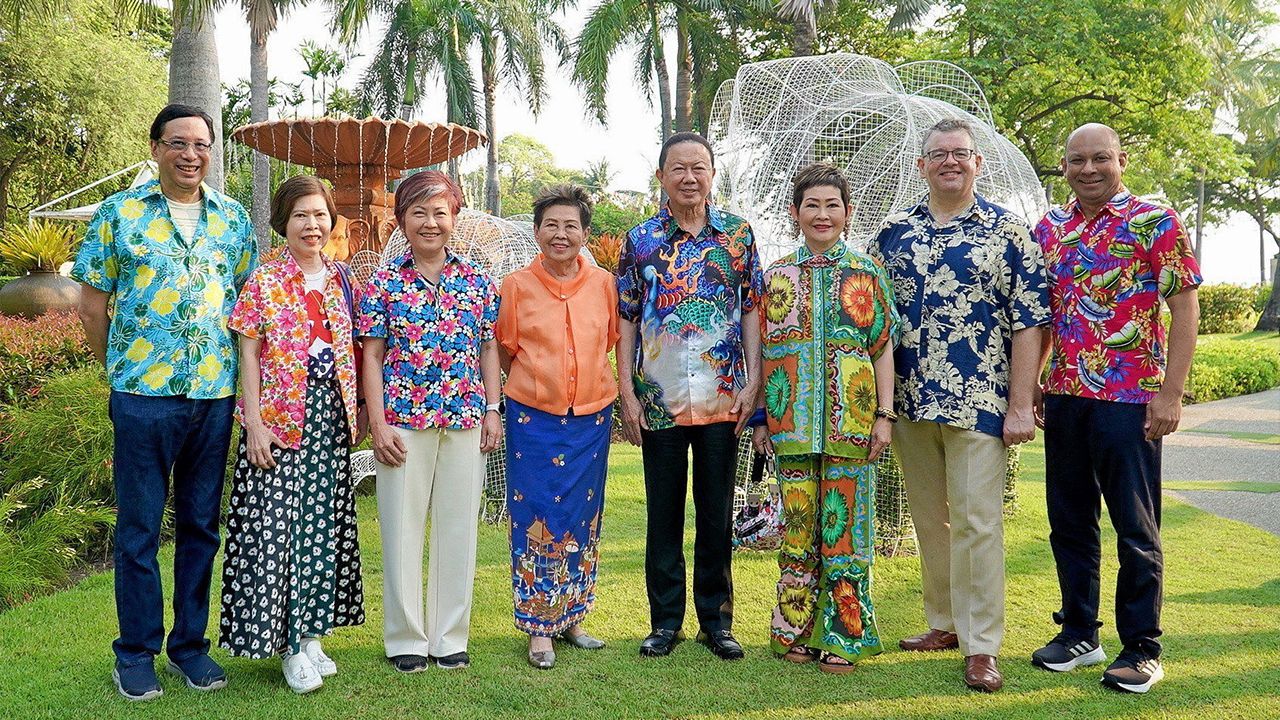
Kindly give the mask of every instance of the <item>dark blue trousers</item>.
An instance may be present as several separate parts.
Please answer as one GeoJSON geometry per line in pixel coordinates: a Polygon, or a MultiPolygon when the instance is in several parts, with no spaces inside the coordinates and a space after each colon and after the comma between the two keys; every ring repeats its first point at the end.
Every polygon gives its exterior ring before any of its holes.
{"type": "Polygon", "coordinates": [[[700,628],[709,632],[731,629],[733,616],[732,557],[732,512],[738,441],[731,421],[697,426],[680,426],[659,430],[642,430],[642,452],[647,509],[645,580],[651,615],[651,628],[678,630],[682,627],[686,606],[684,543],[684,526],[690,452],[692,448],[692,490],[695,512],[695,531],[693,584],[694,604],[700,628]]]}
{"type": "Polygon", "coordinates": [[[175,551],[173,595],[174,619],[167,646],[168,657],[178,662],[209,651],[205,635],[208,619],[211,570],[219,548],[218,522],[235,398],[191,399],[184,396],[154,397],[111,391],[109,411],[115,432],[113,475],[118,509],[114,549],[116,602],[120,636],[112,645],[119,662],[126,666],[150,661],[161,652],[164,636],[162,587],[157,557],[162,519],[172,479],[175,551]]]}
{"type": "Polygon", "coordinates": [[[1163,558],[1159,531],[1161,510],[1160,467],[1161,440],[1147,441],[1144,436],[1146,404],[1113,402],[1063,395],[1047,395],[1045,401],[1046,490],[1051,544],[1058,573],[1063,606],[1053,617],[1074,638],[1096,640],[1098,627],[1101,545],[1099,524],[1101,500],[1105,500],[1110,520],[1116,532],[1119,564],[1115,602],[1116,626],[1124,648],[1159,657],[1160,616],[1163,596],[1163,558]]]}

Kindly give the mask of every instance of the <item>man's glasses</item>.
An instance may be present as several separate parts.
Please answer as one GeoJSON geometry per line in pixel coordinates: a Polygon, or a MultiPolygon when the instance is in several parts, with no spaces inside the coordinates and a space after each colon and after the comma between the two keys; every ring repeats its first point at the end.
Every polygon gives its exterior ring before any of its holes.
{"type": "Polygon", "coordinates": [[[960,148],[952,150],[947,150],[939,149],[930,151],[923,156],[931,162],[936,163],[944,162],[948,156],[954,157],[956,161],[963,162],[967,161],[976,155],[976,151],[968,148],[960,148]]]}
{"type": "Polygon", "coordinates": [[[209,143],[199,142],[190,142],[183,140],[162,140],[157,140],[158,143],[166,146],[172,150],[179,153],[185,152],[189,147],[194,149],[198,154],[208,154],[211,150],[213,146],[209,143]]]}

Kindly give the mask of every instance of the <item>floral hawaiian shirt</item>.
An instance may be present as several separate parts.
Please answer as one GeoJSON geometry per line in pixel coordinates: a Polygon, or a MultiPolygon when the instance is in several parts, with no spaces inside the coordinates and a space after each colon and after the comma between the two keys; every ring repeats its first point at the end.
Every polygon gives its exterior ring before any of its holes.
{"type": "MultiPolygon", "coordinates": [[[[286,251],[279,259],[263,264],[251,276],[241,291],[228,325],[243,336],[263,341],[260,353],[260,414],[265,425],[282,441],[295,450],[300,448],[305,418],[306,389],[309,382],[308,363],[311,338],[305,296],[304,275],[291,254],[286,251]]],[[[350,306],[336,274],[347,270],[326,259],[328,275],[323,294],[323,308],[334,342],[334,366],[353,442],[356,436],[357,389],[350,306]]],[[[241,397],[236,412],[237,419],[243,423],[243,401],[241,397]]]]}
{"type": "Polygon", "coordinates": [[[888,278],[879,262],[838,242],[824,254],[815,255],[805,246],[772,264],[765,273],[763,352],[764,401],[769,429],[778,455],[822,454],[862,460],[868,456],[871,430],[878,402],[872,361],[887,349],[891,349],[899,320],[888,278]]]}
{"type": "Polygon", "coordinates": [[[71,274],[74,279],[114,296],[115,307],[108,334],[106,367],[112,390],[150,396],[186,396],[193,399],[223,398],[235,394],[237,375],[237,344],[226,326],[240,288],[257,262],[257,248],[248,214],[234,199],[203,185],[204,210],[190,242],[176,229],[158,180],[107,197],[90,221],[71,274]]]}
{"type": "Polygon", "coordinates": [[[633,382],[650,430],[737,420],[733,411],[734,395],[746,382],[741,343],[741,316],[754,310],[761,294],[762,275],[753,233],[747,221],[708,205],[706,226],[695,236],[681,229],[665,205],[657,215],[629,230],[617,269],[620,317],[639,324],[633,382]]]}
{"type": "Polygon", "coordinates": [[[1048,295],[1042,255],[1024,220],[979,196],[968,210],[946,223],[936,223],[928,208],[927,199],[911,209],[890,216],[870,246],[870,253],[885,263],[902,320],[902,338],[895,352],[895,411],[914,421],[932,421],[1000,437],[1007,408],[1013,332],[1049,321],[1048,295]]]}
{"type": "Polygon", "coordinates": [[[448,251],[438,284],[432,284],[416,270],[411,252],[377,270],[369,281],[362,300],[359,335],[388,339],[383,371],[385,416],[388,424],[416,431],[429,428],[468,429],[480,426],[486,404],[479,359],[481,343],[493,340],[498,307],[497,292],[492,279],[466,258],[448,251]]]}
{"type": "Polygon", "coordinates": [[[1183,224],[1175,211],[1140,200],[1122,190],[1089,221],[1074,199],[1065,206],[1051,210],[1035,229],[1035,237],[1044,252],[1051,289],[1053,346],[1046,392],[1120,402],[1148,403],[1163,384],[1165,370],[1165,330],[1159,319],[1161,300],[1196,287],[1203,281],[1183,224]]]}

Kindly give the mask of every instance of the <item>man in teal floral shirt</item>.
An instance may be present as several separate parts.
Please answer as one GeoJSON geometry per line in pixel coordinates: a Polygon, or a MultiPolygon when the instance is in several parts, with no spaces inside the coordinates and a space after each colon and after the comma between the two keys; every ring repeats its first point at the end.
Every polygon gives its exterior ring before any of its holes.
{"type": "Polygon", "coordinates": [[[1004,563],[1002,503],[1007,447],[1033,439],[1035,428],[1033,405],[1041,329],[1050,319],[1043,257],[1024,220],[976,195],[973,189],[982,164],[973,127],[963,120],[943,120],[926,131],[917,165],[928,186],[928,197],[915,207],[890,217],[869,250],[886,265],[902,320],[902,339],[895,352],[895,409],[902,419],[894,428],[894,448],[899,459],[921,554],[927,633],[899,641],[902,649],[924,651],[959,648],[965,657],[964,680],[969,687],[993,693],[1004,683],[996,662],[1004,630],[1004,563]]]}
{"type": "Polygon", "coordinates": [[[91,220],[71,275],[83,284],[79,311],[92,349],[106,367],[111,389],[109,413],[115,428],[113,473],[118,510],[114,548],[116,602],[120,635],[113,645],[117,660],[113,674],[119,692],[129,700],[149,700],[162,694],[152,664],[164,637],[162,587],[156,555],[170,475],[173,479],[175,550],[174,573],[174,623],[168,639],[169,668],[194,689],[213,690],[226,685],[225,673],[209,658],[206,631],[211,568],[219,547],[218,523],[237,375],[236,343],[226,326],[239,289],[256,263],[256,246],[247,212],[235,200],[204,185],[214,140],[212,118],[193,106],[171,105],[160,111],[151,128],[150,144],[159,179],[106,198],[91,220]]]}

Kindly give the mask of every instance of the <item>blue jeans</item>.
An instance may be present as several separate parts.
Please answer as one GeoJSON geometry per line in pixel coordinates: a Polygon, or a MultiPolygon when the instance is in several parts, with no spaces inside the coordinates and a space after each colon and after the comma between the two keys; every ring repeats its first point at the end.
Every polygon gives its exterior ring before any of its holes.
{"type": "Polygon", "coordinates": [[[115,431],[113,476],[118,509],[114,548],[116,604],[120,636],[112,645],[119,663],[128,666],[150,661],[161,652],[163,636],[163,596],[157,555],[163,514],[172,473],[175,537],[173,623],[166,652],[177,663],[209,651],[205,635],[208,619],[211,570],[219,548],[218,523],[235,398],[191,399],[184,396],[154,397],[111,391],[109,412],[115,431]]]}

